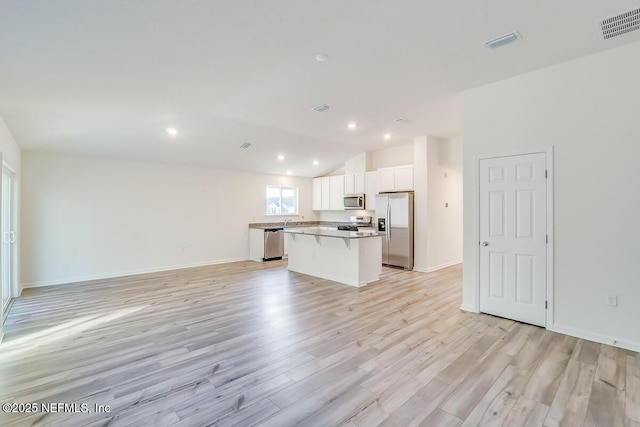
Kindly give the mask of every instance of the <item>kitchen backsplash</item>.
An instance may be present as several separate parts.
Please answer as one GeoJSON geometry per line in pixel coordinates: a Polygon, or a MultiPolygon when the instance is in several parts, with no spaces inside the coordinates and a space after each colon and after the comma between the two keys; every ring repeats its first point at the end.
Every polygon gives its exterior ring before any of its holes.
{"type": "Polygon", "coordinates": [[[320,221],[337,222],[349,222],[349,216],[375,216],[375,211],[371,210],[349,210],[347,211],[319,211],[319,217],[320,221]]]}

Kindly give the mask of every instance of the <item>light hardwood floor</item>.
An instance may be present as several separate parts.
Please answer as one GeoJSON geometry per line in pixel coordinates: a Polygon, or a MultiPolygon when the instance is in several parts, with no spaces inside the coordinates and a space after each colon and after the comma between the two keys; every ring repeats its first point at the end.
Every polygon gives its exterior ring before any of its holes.
{"type": "Polygon", "coordinates": [[[28,290],[15,302],[5,324],[6,339],[0,347],[0,403],[51,402],[110,405],[109,413],[0,414],[0,425],[65,425],[286,426],[299,424],[306,426],[560,426],[640,426],[640,356],[636,353],[569,337],[505,319],[461,312],[461,269],[460,265],[428,274],[385,268],[380,281],[359,289],[287,271],[285,262],[264,263],[244,262],[28,290]]]}

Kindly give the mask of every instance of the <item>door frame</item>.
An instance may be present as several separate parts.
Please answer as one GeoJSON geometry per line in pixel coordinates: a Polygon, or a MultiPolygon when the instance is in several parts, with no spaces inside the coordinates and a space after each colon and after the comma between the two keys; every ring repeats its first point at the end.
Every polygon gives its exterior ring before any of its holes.
{"type": "Polygon", "coordinates": [[[17,206],[18,200],[17,181],[17,174],[15,169],[5,161],[1,160],[2,172],[10,176],[11,181],[9,190],[11,203],[10,210],[10,219],[11,229],[15,230],[16,239],[14,244],[9,244],[10,258],[10,298],[6,313],[2,310],[2,317],[0,323],[4,321],[15,299],[20,295],[21,291],[18,282],[18,240],[19,214],[17,206]]]}
{"type": "Polygon", "coordinates": [[[545,329],[553,329],[554,315],[554,267],[553,263],[554,257],[554,209],[553,202],[554,198],[553,189],[554,170],[553,153],[553,145],[545,150],[537,150],[513,152],[474,156],[474,160],[476,185],[474,187],[475,195],[474,199],[475,211],[475,276],[475,296],[477,313],[481,311],[480,302],[480,182],[480,161],[490,159],[502,157],[508,157],[541,153],[545,154],[547,172],[546,187],[546,222],[548,241],[546,255],[546,285],[547,305],[545,323],[545,329]]]}

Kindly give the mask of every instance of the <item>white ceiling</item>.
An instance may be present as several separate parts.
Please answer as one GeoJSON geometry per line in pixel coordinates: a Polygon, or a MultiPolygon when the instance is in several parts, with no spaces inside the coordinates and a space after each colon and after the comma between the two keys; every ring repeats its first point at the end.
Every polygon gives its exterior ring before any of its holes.
{"type": "Polygon", "coordinates": [[[3,0],[0,4],[0,112],[22,149],[85,154],[136,160],[238,169],[280,174],[289,169],[296,176],[317,176],[336,168],[359,152],[407,143],[419,135],[448,136],[462,133],[460,91],[638,40],[640,31],[603,42],[597,20],[640,6],[640,0],[573,0],[557,1],[469,0],[465,1],[407,0],[273,0],[267,1],[223,0],[3,0]],[[484,48],[483,41],[517,29],[523,40],[495,51],[484,48]],[[311,112],[310,108],[324,102],[334,108],[323,113],[311,112]],[[180,134],[173,139],[163,131],[168,126],[176,127],[180,134]],[[314,60],[318,52],[330,55],[326,63],[314,60]],[[402,116],[412,123],[398,126],[392,120],[402,116]],[[360,126],[354,131],[346,129],[351,120],[360,126]],[[245,151],[238,147],[246,140],[253,145],[245,151]],[[390,142],[381,138],[385,132],[393,133],[390,142]],[[276,159],[279,152],[287,157],[282,163],[276,159]]]}

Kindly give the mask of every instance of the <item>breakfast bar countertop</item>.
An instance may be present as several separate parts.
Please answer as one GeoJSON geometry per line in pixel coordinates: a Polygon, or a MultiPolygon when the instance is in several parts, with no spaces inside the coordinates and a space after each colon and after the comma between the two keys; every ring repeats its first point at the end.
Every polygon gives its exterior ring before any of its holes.
{"type": "Polygon", "coordinates": [[[356,231],[338,230],[334,227],[314,226],[316,227],[296,227],[286,228],[281,231],[287,233],[309,235],[335,238],[356,239],[380,236],[377,232],[372,230],[362,231],[356,231]]]}

